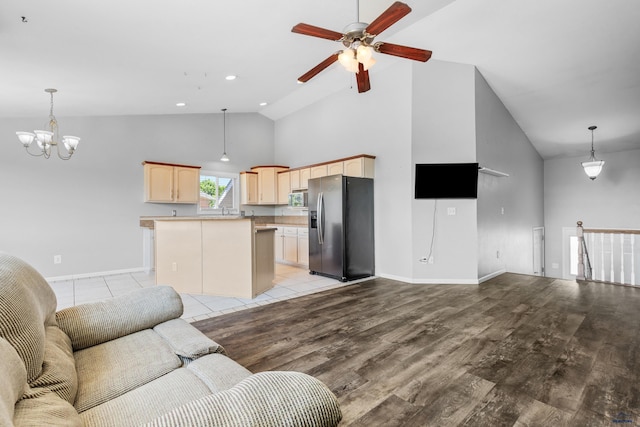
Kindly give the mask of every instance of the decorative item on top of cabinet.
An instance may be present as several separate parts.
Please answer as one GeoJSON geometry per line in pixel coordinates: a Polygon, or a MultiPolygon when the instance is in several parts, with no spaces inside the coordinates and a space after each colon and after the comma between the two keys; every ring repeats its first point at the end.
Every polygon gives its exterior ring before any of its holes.
{"type": "Polygon", "coordinates": [[[143,161],[144,173],[144,201],[152,203],[170,203],[197,204],[199,201],[199,187],[200,167],[147,161],[143,161]]]}
{"type": "Polygon", "coordinates": [[[240,203],[246,205],[258,204],[258,174],[255,172],[240,172],[240,193],[241,191],[240,203]]]}
{"type": "Polygon", "coordinates": [[[288,196],[291,191],[290,172],[288,171],[282,171],[277,173],[278,193],[277,204],[282,205],[288,205],[288,196]]]}
{"type": "Polygon", "coordinates": [[[275,205],[278,201],[278,190],[277,173],[281,171],[287,171],[289,168],[285,166],[256,166],[251,169],[252,172],[258,172],[258,205],[275,205]]]}

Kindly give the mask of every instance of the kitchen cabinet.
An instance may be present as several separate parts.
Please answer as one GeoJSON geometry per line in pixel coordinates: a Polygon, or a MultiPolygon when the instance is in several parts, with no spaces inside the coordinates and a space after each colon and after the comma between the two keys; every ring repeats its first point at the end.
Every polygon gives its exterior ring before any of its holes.
{"type": "Polygon", "coordinates": [[[309,262],[309,243],[308,228],[298,228],[297,253],[297,263],[303,265],[308,266],[309,262]]]}
{"type": "Polygon", "coordinates": [[[284,231],[283,250],[284,260],[290,263],[294,263],[294,264],[298,262],[298,239],[297,228],[293,227],[284,227],[284,231]]]}
{"type": "Polygon", "coordinates": [[[287,172],[280,172],[277,174],[278,190],[278,205],[288,205],[288,197],[289,193],[291,193],[290,172],[286,171],[287,172]]]}
{"type": "Polygon", "coordinates": [[[300,170],[296,169],[297,170],[292,170],[289,172],[290,180],[290,184],[291,190],[297,190],[301,189],[300,182],[300,170]]]}
{"type": "Polygon", "coordinates": [[[288,169],[287,167],[277,166],[261,166],[252,168],[252,172],[256,172],[258,175],[258,200],[257,204],[262,205],[275,205],[278,201],[278,190],[277,173],[280,171],[284,171],[288,169]]]}
{"type": "Polygon", "coordinates": [[[374,178],[374,162],[375,158],[368,156],[362,156],[344,160],[343,163],[344,175],[349,176],[357,177],[374,178]]]}
{"type": "Polygon", "coordinates": [[[344,168],[343,166],[344,162],[340,161],[340,162],[331,163],[327,165],[327,173],[328,175],[332,175],[343,174],[344,172],[344,168]]]}
{"type": "Polygon", "coordinates": [[[240,191],[241,195],[240,199],[240,203],[245,205],[258,204],[258,174],[254,172],[240,172],[240,191]]]}
{"type": "Polygon", "coordinates": [[[310,168],[302,168],[304,169],[300,169],[300,189],[307,189],[308,187],[308,181],[310,178],[310,172],[311,174],[310,168]]]}
{"type": "Polygon", "coordinates": [[[276,227],[274,239],[275,261],[280,262],[284,261],[284,227],[276,227]]]}
{"type": "Polygon", "coordinates": [[[197,204],[199,201],[199,189],[200,167],[193,166],[177,165],[163,163],[143,161],[144,175],[144,201],[152,203],[170,203],[197,204]]]}
{"type": "MultiPolygon", "coordinates": [[[[327,165],[325,164],[323,165],[315,166],[310,168],[310,178],[317,178],[327,176],[327,165]]],[[[306,188],[309,186],[305,187],[306,188]]]]}

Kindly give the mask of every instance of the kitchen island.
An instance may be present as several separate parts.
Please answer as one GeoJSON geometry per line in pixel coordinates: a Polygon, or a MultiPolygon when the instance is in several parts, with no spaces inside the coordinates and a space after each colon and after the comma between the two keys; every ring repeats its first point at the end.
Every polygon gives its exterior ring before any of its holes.
{"type": "Polygon", "coordinates": [[[157,285],[170,285],[179,292],[183,293],[245,298],[252,298],[273,287],[274,271],[274,227],[256,226],[252,218],[229,216],[215,217],[171,217],[141,218],[141,226],[151,226],[151,220],[155,231],[155,276],[157,285]]]}

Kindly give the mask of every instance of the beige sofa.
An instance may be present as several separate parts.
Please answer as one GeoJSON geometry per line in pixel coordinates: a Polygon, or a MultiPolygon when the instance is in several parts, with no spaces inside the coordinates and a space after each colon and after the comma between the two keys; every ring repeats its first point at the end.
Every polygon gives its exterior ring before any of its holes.
{"type": "Polygon", "coordinates": [[[224,355],[224,349],[180,318],[183,308],[179,295],[170,287],[151,287],[101,302],[80,305],[56,312],[56,296],[44,278],[26,263],[10,255],[0,255],[0,426],[127,426],[131,425],[176,426],[335,426],[341,420],[341,413],[334,395],[317,379],[298,372],[268,372],[253,374],[224,355]]]}

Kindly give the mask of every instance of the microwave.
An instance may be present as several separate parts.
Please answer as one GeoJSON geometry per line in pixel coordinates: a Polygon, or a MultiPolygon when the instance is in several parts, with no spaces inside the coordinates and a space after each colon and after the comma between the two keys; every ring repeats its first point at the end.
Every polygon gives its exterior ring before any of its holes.
{"type": "Polygon", "coordinates": [[[288,206],[294,208],[301,208],[308,207],[308,192],[295,192],[288,195],[288,206]]]}

